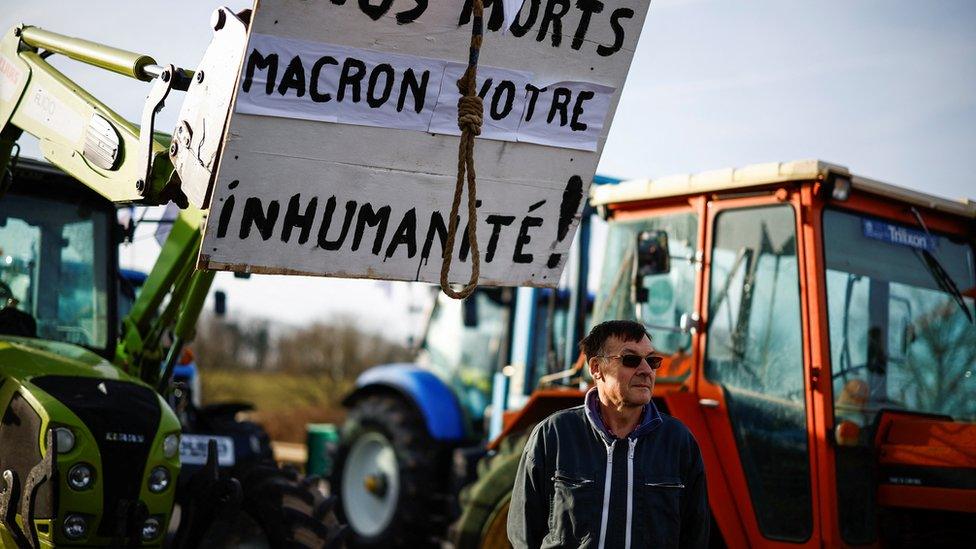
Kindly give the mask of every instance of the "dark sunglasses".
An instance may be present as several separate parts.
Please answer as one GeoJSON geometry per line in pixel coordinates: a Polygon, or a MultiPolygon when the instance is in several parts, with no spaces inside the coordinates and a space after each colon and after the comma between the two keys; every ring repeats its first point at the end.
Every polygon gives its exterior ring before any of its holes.
{"type": "Polygon", "coordinates": [[[619,359],[623,365],[628,368],[635,368],[639,367],[642,361],[645,359],[651,369],[656,370],[660,368],[663,362],[663,357],[659,355],[649,355],[645,357],[634,354],[627,354],[623,355],[597,355],[601,358],[619,359]]]}

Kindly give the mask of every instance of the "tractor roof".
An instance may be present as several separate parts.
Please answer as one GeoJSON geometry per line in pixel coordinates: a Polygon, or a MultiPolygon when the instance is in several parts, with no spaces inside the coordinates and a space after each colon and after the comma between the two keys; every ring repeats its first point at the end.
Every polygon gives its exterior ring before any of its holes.
{"type": "Polygon", "coordinates": [[[972,219],[976,217],[976,202],[966,199],[955,201],[939,197],[851,174],[846,167],[818,160],[802,160],[798,161],[755,164],[737,168],[730,168],[650,179],[627,180],[615,185],[592,186],[591,202],[594,206],[714,192],[745,191],[753,188],[791,181],[812,180],[832,174],[850,177],[853,188],[858,191],[882,196],[972,219]]]}

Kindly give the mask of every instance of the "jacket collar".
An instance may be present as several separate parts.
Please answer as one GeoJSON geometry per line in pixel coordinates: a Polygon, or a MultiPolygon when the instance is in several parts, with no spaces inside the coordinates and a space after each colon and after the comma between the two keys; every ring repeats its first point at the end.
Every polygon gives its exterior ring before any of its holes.
{"type": "MultiPolygon", "coordinates": [[[[616,438],[605,424],[599,411],[600,402],[597,388],[593,387],[585,394],[585,413],[592,427],[609,442],[616,438]]],[[[628,435],[628,439],[636,439],[648,434],[662,424],[663,420],[653,400],[644,406],[638,426],[628,435]]]]}

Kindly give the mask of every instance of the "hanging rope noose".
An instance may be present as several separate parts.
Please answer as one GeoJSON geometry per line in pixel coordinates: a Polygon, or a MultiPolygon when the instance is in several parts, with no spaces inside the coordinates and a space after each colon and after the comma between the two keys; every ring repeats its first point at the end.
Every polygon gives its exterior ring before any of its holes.
{"type": "Polygon", "coordinates": [[[471,295],[476,288],[480,272],[480,256],[477,243],[476,178],[473,155],[475,137],[480,134],[483,117],[483,102],[477,91],[476,79],[478,59],[483,36],[483,0],[473,0],[472,33],[470,43],[468,68],[457,83],[461,96],[458,102],[458,124],[461,134],[458,155],[458,166],[456,184],[450,217],[447,239],[443,252],[440,285],[445,294],[454,299],[464,299],[471,295]],[[449,284],[449,274],[459,217],[458,213],[465,180],[468,185],[468,228],[467,232],[472,260],[471,276],[467,284],[459,291],[455,291],[449,284]]]}

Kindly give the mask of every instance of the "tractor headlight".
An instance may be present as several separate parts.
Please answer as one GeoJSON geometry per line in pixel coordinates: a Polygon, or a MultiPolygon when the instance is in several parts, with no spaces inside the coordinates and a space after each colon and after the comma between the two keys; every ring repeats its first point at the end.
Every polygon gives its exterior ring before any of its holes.
{"type": "Polygon", "coordinates": [[[55,429],[55,434],[57,442],[57,450],[59,454],[64,454],[69,452],[74,449],[76,440],[72,431],[66,427],[59,427],[55,429]]]}
{"type": "Polygon", "coordinates": [[[94,474],[92,467],[84,463],[79,463],[70,468],[67,476],[67,480],[70,487],[75,490],[84,490],[90,488],[93,482],[94,474]]]}
{"type": "Polygon", "coordinates": [[[168,434],[163,441],[163,453],[165,458],[170,459],[176,456],[179,451],[180,443],[180,438],[178,434],[168,434]]]}
{"type": "Polygon", "coordinates": [[[87,533],[88,524],[86,520],[82,515],[72,514],[66,517],[63,524],[63,532],[66,537],[72,540],[77,540],[83,538],[87,533]]]}
{"type": "Polygon", "coordinates": [[[161,523],[159,519],[155,517],[149,517],[144,523],[141,529],[141,539],[144,541],[150,541],[159,536],[161,528],[161,523]]]}
{"type": "Polygon", "coordinates": [[[149,475],[148,484],[149,490],[154,493],[160,493],[167,489],[170,483],[170,472],[164,467],[160,466],[153,469],[149,475]]]}

